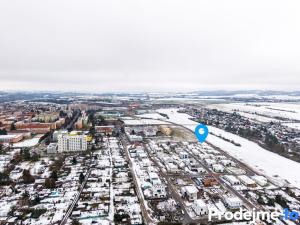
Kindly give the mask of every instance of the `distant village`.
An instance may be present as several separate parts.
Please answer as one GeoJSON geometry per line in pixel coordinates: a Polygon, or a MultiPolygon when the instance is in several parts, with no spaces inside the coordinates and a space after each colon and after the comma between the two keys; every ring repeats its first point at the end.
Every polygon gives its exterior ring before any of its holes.
{"type": "MultiPolygon", "coordinates": [[[[274,121],[262,123],[246,117],[241,116],[238,111],[232,112],[232,113],[221,111],[216,109],[200,108],[202,109],[191,108],[182,111],[195,117],[197,121],[203,123],[217,127],[246,138],[254,141],[261,145],[265,148],[276,153],[295,161],[300,162],[300,130],[293,128],[287,126],[278,121],[274,117],[274,121]]],[[[299,123],[299,121],[293,121],[291,122],[299,123]]]]}

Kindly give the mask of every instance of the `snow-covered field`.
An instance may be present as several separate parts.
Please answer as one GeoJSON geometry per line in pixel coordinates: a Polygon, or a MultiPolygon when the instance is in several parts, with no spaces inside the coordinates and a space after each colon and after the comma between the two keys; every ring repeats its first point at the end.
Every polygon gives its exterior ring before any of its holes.
{"type": "Polygon", "coordinates": [[[300,123],[284,123],[282,124],[291,128],[300,130],[300,123]]]}
{"type": "MultiPolygon", "coordinates": [[[[208,135],[207,141],[227,152],[233,156],[246,163],[251,167],[256,170],[262,172],[270,177],[279,176],[279,177],[288,181],[293,185],[300,188],[300,178],[299,174],[300,168],[300,164],[264,149],[255,143],[250,141],[246,139],[217,128],[210,126],[208,130],[218,135],[219,134],[224,137],[235,141],[236,142],[241,144],[241,147],[236,146],[224,140],[213,135],[208,135]]],[[[193,131],[197,123],[189,119],[190,117],[189,115],[177,112],[176,109],[160,109],[159,112],[167,114],[170,118],[169,121],[178,124],[182,125],[193,131]]]]}
{"type": "Polygon", "coordinates": [[[234,104],[230,103],[228,104],[218,104],[208,105],[207,108],[214,109],[218,109],[218,110],[230,113],[234,112],[234,110],[239,110],[237,113],[244,117],[251,119],[249,120],[254,120],[260,122],[272,122],[270,121],[276,122],[280,120],[260,115],[254,114],[254,112],[250,112],[240,111],[244,109],[241,109],[237,106],[234,104]]]}
{"type": "Polygon", "coordinates": [[[138,117],[145,118],[156,119],[160,119],[162,120],[167,119],[158,113],[149,113],[147,114],[137,115],[138,117]]]}
{"type": "Polygon", "coordinates": [[[213,108],[224,111],[229,112],[234,112],[232,111],[237,110],[242,113],[240,114],[243,116],[249,117],[251,119],[255,119],[262,122],[275,121],[277,120],[269,117],[281,117],[293,120],[300,120],[300,104],[298,103],[242,103],[229,103],[227,104],[213,104],[208,106],[209,108],[213,108]]]}
{"type": "Polygon", "coordinates": [[[178,97],[171,97],[169,98],[159,98],[153,99],[151,100],[158,101],[162,101],[160,102],[168,101],[185,102],[200,102],[213,101],[224,102],[227,100],[220,98],[214,98],[210,97],[204,98],[205,97],[199,98],[192,98],[180,97],[182,98],[178,97]]]}
{"type": "Polygon", "coordinates": [[[168,124],[168,122],[160,120],[154,119],[132,119],[126,120],[127,119],[123,120],[126,125],[155,125],[168,124]]]}
{"type": "Polygon", "coordinates": [[[254,114],[250,113],[242,112],[237,112],[242,116],[248,118],[251,120],[254,120],[260,122],[267,123],[272,121],[275,122],[279,122],[279,120],[272,118],[267,117],[254,114]]]}
{"type": "Polygon", "coordinates": [[[31,139],[25,140],[17,143],[12,146],[15,147],[20,148],[23,147],[32,147],[37,145],[40,139],[41,138],[33,138],[31,139]]]}

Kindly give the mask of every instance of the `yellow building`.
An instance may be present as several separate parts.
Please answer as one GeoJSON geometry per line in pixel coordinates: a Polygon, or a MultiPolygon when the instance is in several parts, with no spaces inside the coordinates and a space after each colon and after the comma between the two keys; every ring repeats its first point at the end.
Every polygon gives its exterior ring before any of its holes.
{"type": "Polygon", "coordinates": [[[172,132],[172,129],[169,127],[165,125],[161,125],[160,124],[159,129],[164,135],[170,136],[172,132]]]}

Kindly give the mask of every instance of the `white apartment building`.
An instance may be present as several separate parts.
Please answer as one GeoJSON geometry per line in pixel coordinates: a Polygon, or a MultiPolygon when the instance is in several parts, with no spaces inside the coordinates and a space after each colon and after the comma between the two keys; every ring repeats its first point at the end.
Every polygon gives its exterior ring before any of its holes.
{"type": "Polygon", "coordinates": [[[72,152],[83,151],[87,150],[87,137],[86,135],[70,134],[61,134],[59,135],[58,136],[58,152],[72,152]]]}

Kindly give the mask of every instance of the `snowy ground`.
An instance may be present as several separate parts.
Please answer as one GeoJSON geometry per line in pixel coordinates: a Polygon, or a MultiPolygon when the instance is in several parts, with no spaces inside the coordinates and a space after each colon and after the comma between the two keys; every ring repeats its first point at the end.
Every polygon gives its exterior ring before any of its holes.
{"type": "Polygon", "coordinates": [[[139,117],[143,118],[158,119],[163,119],[161,120],[167,119],[158,113],[147,113],[149,114],[136,115],[139,117]]]}
{"type": "MultiPolygon", "coordinates": [[[[277,176],[288,181],[293,185],[300,188],[300,178],[299,174],[300,168],[300,163],[298,163],[271,152],[264,149],[255,143],[250,141],[246,139],[217,128],[210,126],[208,130],[218,135],[219,134],[226,138],[233,140],[236,142],[241,144],[241,147],[238,147],[213,135],[209,135],[207,138],[207,141],[227,152],[233,156],[237,158],[246,163],[253,168],[262,172],[270,177],[277,176]]],[[[197,123],[189,119],[190,117],[189,115],[177,112],[176,109],[160,109],[159,112],[167,114],[170,118],[169,121],[178,124],[180,124],[194,131],[194,129],[197,123]]]]}
{"type": "Polygon", "coordinates": [[[255,119],[259,121],[264,122],[274,121],[275,119],[269,117],[281,117],[294,120],[300,120],[300,104],[298,103],[247,103],[249,104],[243,103],[231,103],[227,104],[215,104],[207,106],[210,108],[215,108],[224,111],[229,112],[233,112],[233,110],[237,110],[244,114],[240,114],[243,116],[249,117],[251,119],[255,119]],[[258,115],[254,114],[256,113],[260,115],[258,115]]]}
{"type": "Polygon", "coordinates": [[[284,123],[282,124],[291,128],[300,130],[300,123],[284,123]]]}
{"type": "Polygon", "coordinates": [[[31,139],[25,140],[17,143],[12,146],[15,147],[20,148],[23,147],[32,147],[37,145],[40,139],[41,138],[33,138],[31,139]]]}
{"type": "Polygon", "coordinates": [[[125,119],[123,120],[126,125],[155,125],[168,124],[168,122],[163,121],[155,119],[133,119],[127,120],[125,119]]]}
{"type": "Polygon", "coordinates": [[[211,97],[203,98],[196,98],[176,97],[172,97],[168,98],[159,98],[151,99],[151,100],[163,102],[171,102],[169,101],[178,102],[188,102],[193,103],[198,102],[210,102],[208,101],[215,102],[224,102],[227,100],[220,98],[215,98],[211,97]]]}

